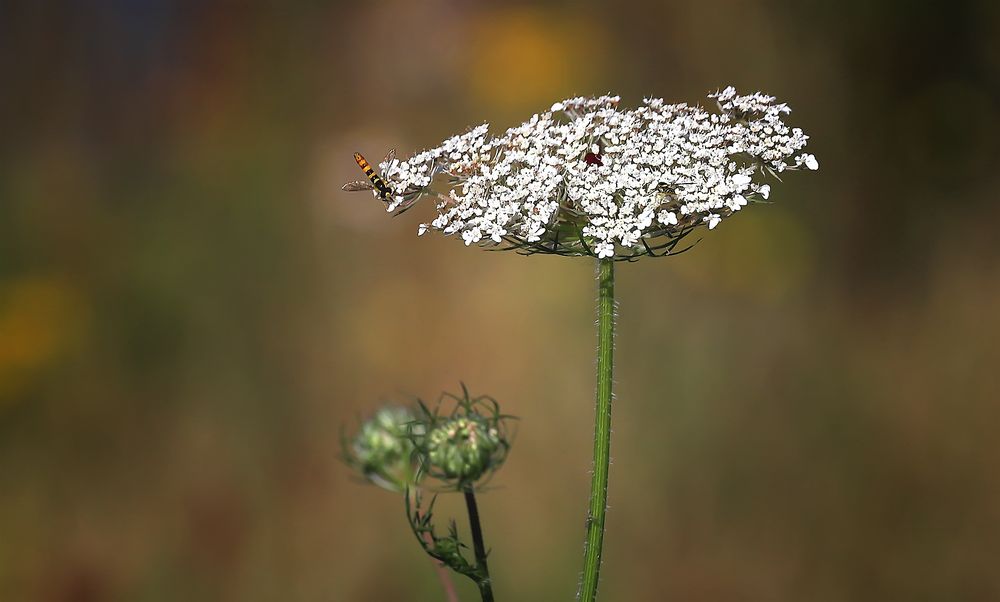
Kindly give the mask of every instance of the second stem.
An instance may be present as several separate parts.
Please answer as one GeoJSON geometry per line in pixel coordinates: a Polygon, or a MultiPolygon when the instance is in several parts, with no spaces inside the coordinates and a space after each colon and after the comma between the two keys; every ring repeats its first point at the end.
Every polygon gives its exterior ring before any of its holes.
{"type": "Polygon", "coordinates": [[[483,602],[493,602],[492,584],[487,563],[487,553],[485,549],[484,538],[482,532],[477,503],[472,485],[467,485],[463,491],[469,516],[470,527],[472,534],[476,566],[479,577],[477,583],[483,602]]]}
{"type": "Polygon", "coordinates": [[[610,454],[613,368],[614,324],[615,318],[614,295],[614,261],[610,259],[598,260],[598,333],[597,388],[593,468],[586,533],[584,569],[578,599],[583,602],[593,602],[596,598],[604,535],[610,454]]]}

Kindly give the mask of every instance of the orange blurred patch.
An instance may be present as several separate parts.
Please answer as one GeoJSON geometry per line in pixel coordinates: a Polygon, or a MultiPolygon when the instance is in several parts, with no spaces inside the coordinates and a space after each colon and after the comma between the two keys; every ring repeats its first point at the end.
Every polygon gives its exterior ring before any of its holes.
{"type": "Polygon", "coordinates": [[[65,351],[69,342],[79,331],[82,320],[79,295],[64,283],[55,279],[32,277],[10,283],[0,289],[0,408],[13,400],[26,388],[45,366],[49,365],[65,351]]]}
{"type": "Polygon", "coordinates": [[[566,96],[590,94],[594,74],[603,71],[597,28],[589,21],[539,9],[525,8],[506,8],[482,14],[475,29],[468,66],[471,89],[476,101],[483,106],[513,111],[526,109],[539,110],[566,96]]]}

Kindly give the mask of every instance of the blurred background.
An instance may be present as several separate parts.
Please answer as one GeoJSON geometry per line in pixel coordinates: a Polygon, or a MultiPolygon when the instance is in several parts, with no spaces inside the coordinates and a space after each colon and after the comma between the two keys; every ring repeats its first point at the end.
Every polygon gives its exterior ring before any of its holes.
{"type": "MultiPolygon", "coordinates": [[[[269,4],[108,0],[97,2],[4,2],[0,12],[0,601],[211,600],[441,600],[435,576],[406,526],[400,497],[357,482],[338,460],[340,433],[386,401],[457,390],[460,378],[522,418],[514,451],[481,503],[499,600],[571,600],[581,565],[592,429],[595,282],[591,260],[485,253],[441,237],[415,238],[416,225],[434,212],[429,205],[392,220],[370,196],[340,192],[340,185],[359,176],[352,151],[379,159],[390,146],[406,155],[486,120],[501,130],[566,96],[616,92],[632,107],[646,94],[694,104],[725,84],[774,94],[794,108],[789,121],[810,133],[821,171],[789,174],[771,200],[725,223],[685,256],[620,266],[617,280],[620,305],[610,509],[601,591],[605,600],[883,601],[1000,599],[1000,312],[1000,205],[1000,4],[991,1],[863,0],[804,2],[769,0],[501,3],[444,1],[269,4]]],[[[442,505],[465,527],[460,505],[442,505]]],[[[464,601],[476,597],[460,578],[464,601]]]]}

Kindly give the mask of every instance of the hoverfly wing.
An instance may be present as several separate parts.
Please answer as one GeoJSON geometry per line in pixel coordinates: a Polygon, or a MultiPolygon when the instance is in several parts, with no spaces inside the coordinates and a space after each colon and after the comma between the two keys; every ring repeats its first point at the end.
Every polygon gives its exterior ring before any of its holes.
{"type": "Polygon", "coordinates": [[[393,213],[393,217],[396,217],[404,213],[413,207],[416,203],[417,198],[415,198],[404,201],[393,213]]]}
{"type": "Polygon", "coordinates": [[[343,185],[342,190],[350,192],[361,191],[373,190],[374,186],[368,181],[353,181],[355,182],[350,182],[343,185]]]}
{"type": "Polygon", "coordinates": [[[396,157],[396,149],[392,147],[388,152],[385,157],[383,162],[388,168],[395,159],[396,157]]]}

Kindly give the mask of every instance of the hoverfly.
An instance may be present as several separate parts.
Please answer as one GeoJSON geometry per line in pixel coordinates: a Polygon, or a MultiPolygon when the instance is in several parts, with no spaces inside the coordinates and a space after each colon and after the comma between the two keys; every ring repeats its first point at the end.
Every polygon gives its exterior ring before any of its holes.
{"type": "MultiPolygon", "coordinates": [[[[373,191],[376,197],[388,204],[393,203],[393,192],[386,180],[376,173],[374,169],[360,153],[354,152],[354,159],[367,177],[368,181],[356,181],[345,184],[341,190],[352,192],[357,191],[373,191]]],[[[399,215],[412,207],[424,190],[409,188],[400,195],[397,195],[395,201],[399,204],[392,215],[399,215]]],[[[395,149],[390,149],[382,163],[388,167],[395,159],[395,149]]]]}
{"type": "MultiPolygon", "coordinates": [[[[389,202],[389,197],[391,194],[391,190],[386,182],[376,173],[374,169],[360,153],[354,152],[354,158],[356,162],[368,178],[368,181],[356,181],[345,184],[341,189],[345,191],[363,191],[368,190],[375,191],[378,198],[385,202],[389,202]]],[[[389,165],[395,158],[395,149],[390,149],[382,163],[389,165]]]]}

